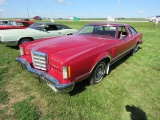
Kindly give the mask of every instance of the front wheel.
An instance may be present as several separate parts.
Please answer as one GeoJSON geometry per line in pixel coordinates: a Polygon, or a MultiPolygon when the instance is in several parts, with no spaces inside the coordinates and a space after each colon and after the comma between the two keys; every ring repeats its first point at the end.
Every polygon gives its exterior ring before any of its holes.
{"type": "Polygon", "coordinates": [[[30,38],[23,38],[19,41],[19,45],[22,44],[32,41],[30,38]]]}
{"type": "Polygon", "coordinates": [[[91,85],[94,84],[99,83],[104,77],[106,72],[106,70],[108,74],[109,68],[109,64],[106,65],[105,61],[102,61],[98,63],[92,72],[89,78],[90,83],[91,85]]]}

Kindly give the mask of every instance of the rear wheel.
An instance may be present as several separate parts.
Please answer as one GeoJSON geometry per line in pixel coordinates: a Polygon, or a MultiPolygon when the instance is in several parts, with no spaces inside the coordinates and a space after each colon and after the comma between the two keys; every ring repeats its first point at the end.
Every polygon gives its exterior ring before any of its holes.
{"type": "Polygon", "coordinates": [[[135,47],[130,51],[130,54],[133,55],[137,52],[139,47],[138,46],[138,42],[135,47]]]}
{"type": "Polygon", "coordinates": [[[19,41],[19,45],[22,44],[32,41],[32,39],[30,38],[23,38],[19,41]]]}
{"type": "Polygon", "coordinates": [[[94,84],[98,83],[104,78],[106,71],[108,75],[109,68],[109,64],[106,65],[105,61],[102,61],[98,63],[92,72],[89,78],[89,81],[91,85],[94,84]]]}
{"type": "Polygon", "coordinates": [[[72,33],[68,33],[67,35],[74,35],[72,33]]]}

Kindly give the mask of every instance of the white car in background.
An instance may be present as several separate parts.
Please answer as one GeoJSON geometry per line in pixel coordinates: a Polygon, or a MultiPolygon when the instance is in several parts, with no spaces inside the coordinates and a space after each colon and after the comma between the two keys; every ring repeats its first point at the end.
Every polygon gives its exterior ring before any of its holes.
{"type": "Polygon", "coordinates": [[[159,22],[160,20],[160,15],[156,16],[154,16],[149,18],[150,23],[151,22],[155,22],[157,17],[159,22]]]}
{"type": "Polygon", "coordinates": [[[4,30],[0,30],[0,42],[7,44],[9,46],[17,46],[24,43],[32,41],[41,39],[42,38],[48,38],[56,36],[59,36],[72,35],[78,31],[79,30],[73,29],[65,25],[56,23],[39,22],[35,22],[37,23],[34,23],[29,27],[25,29],[16,29],[4,30]]]}

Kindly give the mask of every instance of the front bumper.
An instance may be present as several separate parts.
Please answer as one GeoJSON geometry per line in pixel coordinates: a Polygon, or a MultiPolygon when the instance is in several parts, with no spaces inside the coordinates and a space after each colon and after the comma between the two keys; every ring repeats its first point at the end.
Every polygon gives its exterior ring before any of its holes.
{"type": "Polygon", "coordinates": [[[26,69],[30,72],[35,74],[39,76],[39,80],[41,78],[44,80],[46,80],[48,86],[50,86],[55,92],[66,93],[72,91],[74,87],[75,83],[73,82],[72,82],[68,84],[60,84],[58,80],[46,73],[42,71],[40,71],[31,67],[29,63],[25,60],[19,57],[15,59],[17,60],[16,61],[20,63],[22,67],[22,69],[26,69]]]}

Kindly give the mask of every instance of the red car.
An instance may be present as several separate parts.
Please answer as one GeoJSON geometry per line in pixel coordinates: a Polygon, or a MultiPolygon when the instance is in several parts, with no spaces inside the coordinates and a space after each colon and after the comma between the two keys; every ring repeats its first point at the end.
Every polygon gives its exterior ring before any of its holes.
{"type": "Polygon", "coordinates": [[[13,29],[22,29],[27,28],[32,24],[35,22],[30,21],[16,20],[14,21],[10,21],[5,25],[0,25],[0,30],[13,29]]]}
{"type": "Polygon", "coordinates": [[[1,25],[6,25],[8,22],[8,20],[0,20],[0,25],[3,26],[1,25]]]}
{"type": "Polygon", "coordinates": [[[27,70],[32,73],[37,74],[41,78],[47,82],[47,83],[54,91],[67,92],[71,91],[73,89],[76,82],[84,80],[88,77],[90,84],[94,84],[98,83],[102,80],[105,75],[109,73],[109,67],[115,62],[121,58],[128,53],[134,55],[138,48],[139,44],[143,43],[142,37],[142,33],[138,33],[132,26],[125,24],[120,24],[98,23],[92,23],[85,26],[74,35],[61,37],[46,38],[40,41],[36,41],[20,45],[20,51],[21,55],[15,59],[23,66],[22,68],[27,70]]]}
{"type": "Polygon", "coordinates": [[[35,20],[41,20],[43,19],[39,16],[36,16],[32,18],[35,20]]]}

